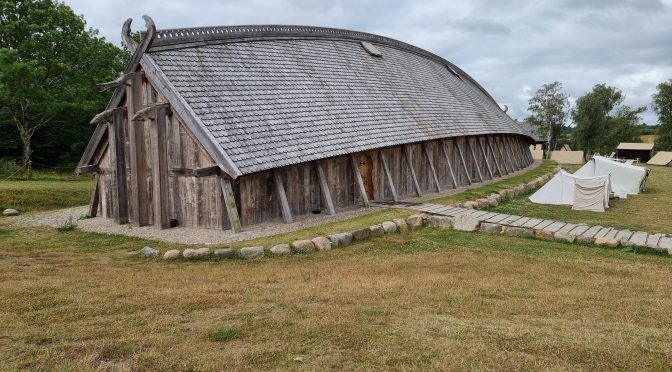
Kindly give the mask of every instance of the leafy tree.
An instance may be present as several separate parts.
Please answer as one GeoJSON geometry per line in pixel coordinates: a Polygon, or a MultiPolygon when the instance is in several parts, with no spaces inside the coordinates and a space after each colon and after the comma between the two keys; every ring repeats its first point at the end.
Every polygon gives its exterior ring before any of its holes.
{"type": "Polygon", "coordinates": [[[533,114],[525,120],[538,127],[539,134],[548,138],[548,149],[551,151],[555,150],[558,137],[566,123],[568,113],[569,103],[566,94],[562,92],[562,84],[556,81],[552,83],[542,85],[530,100],[528,110],[533,114]]]}
{"type": "Polygon", "coordinates": [[[125,53],[117,47],[98,37],[96,30],[85,30],[85,21],[64,4],[51,0],[0,0],[0,123],[13,123],[21,143],[22,165],[26,167],[33,151],[33,139],[36,133],[43,128],[60,124],[43,140],[58,144],[53,152],[68,152],[67,146],[90,134],[93,128],[87,124],[89,118],[104,107],[110,93],[102,94],[95,90],[95,83],[112,79],[123,68],[125,53]],[[76,138],[68,137],[74,133],[76,138]]]}
{"type": "Polygon", "coordinates": [[[660,83],[657,87],[657,93],[653,95],[653,108],[657,115],[659,124],[657,132],[656,147],[660,150],[672,151],[672,79],[667,82],[660,83]]]}
{"type": "Polygon", "coordinates": [[[620,142],[640,142],[640,137],[643,127],[640,123],[639,115],[646,110],[645,106],[633,109],[628,106],[620,106],[625,98],[622,92],[616,88],[602,84],[597,84],[587,93],[578,99],[575,108],[572,113],[572,117],[575,124],[574,138],[577,149],[583,150],[586,155],[596,152],[608,153],[614,150],[620,142]]]}

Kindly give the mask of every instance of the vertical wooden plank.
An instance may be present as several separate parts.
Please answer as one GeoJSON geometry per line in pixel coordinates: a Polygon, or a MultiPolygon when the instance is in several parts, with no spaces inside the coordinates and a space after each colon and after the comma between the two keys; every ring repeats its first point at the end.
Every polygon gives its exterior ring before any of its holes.
{"type": "Polygon", "coordinates": [[[99,174],[97,173],[95,174],[94,185],[90,200],[88,215],[88,217],[96,217],[98,209],[100,202],[100,183],[99,174]]]}
{"type": "Polygon", "coordinates": [[[457,183],[455,175],[452,167],[451,160],[448,153],[444,140],[440,139],[439,144],[446,160],[450,177],[454,188],[457,188],[457,183]]]}
{"type": "Polygon", "coordinates": [[[354,175],[357,186],[365,208],[370,206],[366,190],[359,169],[359,164],[354,154],[350,154],[350,160],[354,175]]]}
{"type": "Polygon", "coordinates": [[[327,205],[328,213],[331,215],[337,214],[336,213],[332,197],[330,192],[326,175],[324,171],[323,165],[321,161],[316,161],[315,164],[317,170],[319,182],[323,197],[327,205]]]}
{"type": "Polygon", "coordinates": [[[510,146],[508,144],[508,136],[501,136],[500,141],[502,145],[502,150],[506,156],[509,165],[512,173],[516,171],[515,160],[511,152],[510,146]]]}
{"type": "Polygon", "coordinates": [[[111,191],[112,217],[116,224],[124,224],[128,222],[128,199],[126,170],[125,151],[124,130],[123,125],[126,112],[122,107],[114,111],[113,122],[108,123],[108,144],[110,159],[110,165],[113,174],[111,175],[112,183],[111,191]]]}
{"type": "Polygon", "coordinates": [[[478,177],[479,177],[479,182],[483,182],[483,178],[477,158],[476,159],[475,153],[473,147],[470,142],[470,140],[467,136],[466,141],[466,143],[464,143],[468,146],[469,150],[470,155],[471,153],[472,159],[476,168],[478,177]]]}
{"type": "Polygon", "coordinates": [[[502,167],[500,167],[500,161],[496,158],[498,158],[498,154],[495,152],[493,147],[492,142],[494,142],[494,136],[487,136],[486,138],[485,136],[485,141],[490,154],[491,154],[497,170],[498,174],[501,178],[504,174],[502,167]]]}
{"type": "Polygon", "coordinates": [[[155,226],[161,229],[170,227],[169,217],[170,211],[170,205],[168,191],[168,181],[167,144],[167,125],[166,120],[167,112],[166,108],[161,107],[156,109],[156,117],[150,131],[154,148],[152,152],[152,169],[153,203],[154,213],[153,218],[155,226]]]}
{"type": "Polygon", "coordinates": [[[293,219],[285,191],[280,172],[276,167],[272,171],[274,179],[275,187],[277,195],[279,200],[283,218],[285,223],[292,223],[293,219]]]}
{"type": "Polygon", "coordinates": [[[487,169],[490,179],[494,179],[494,176],[490,163],[488,159],[482,143],[481,136],[474,137],[478,145],[481,153],[484,158],[487,169]]]}
{"type": "Polygon", "coordinates": [[[422,196],[420,185],[419,185],[412,158],[409,147],[406,145],[402,145],[406,161],[409,167],[410,173],[416,193],[417,196],[420,197],[422,196]]]}
{"type": "Polygon", "coordinates": [[[493,141],[495,145],[494,147],[499,155],[504,169],[507,175],[512,172],[508,164],[507,159],[504,155],[502,151],[501,145],[500,136],[493,136],[493,141]]]}
{"type": "MultiPolygon", "coordinates": [[[[221,190],[225,201],[225,206],[231,227],[231,228],[234,233],[238,233],[242,231],[240,219],[233,191],[232,185],[230,179],[225,179],[224,176],[219,176],[221,190]]],[[[284,186],[283,188],[283,195],[284,193],[284,186]]],[[[290,223],[291,221],[291,214],[290,216],[290,223]]],[[[285,201],[286,204],[286,198],[285,201]]]]}
{"type": "Polygon", "coordinates": [[[440,185],[432,157],[432,155],[429,150],[428,146],[426,142],[422,142],[422,145],[423,151],[428,162],[430,171],[432,175],[435,186],[437,192],[441,192],[441,188],[440,185]]]}
{"type": "MultiPolygon", "coordinates": [[[[454,144],[457,152],[461,161],[461,163],[466,174],[469,185],[473,184],[472,183],[471,175],[466,163],[464,156],[461,149],[460,150],[459,142],[457,139],[453,138],[454,144]]],[[[466,141],[465,143],[465,148],[466,146],[466,141]]]]}
{"type": "Polygon", "coordinates": [[[383,150],[379,150],[379,156],[385,175],[388,185],[392,194],[393,199],[394,203],[398,201],[398,197],[391,173],[390,172],[386,159],[382,151],[383,150]]]}
{"type": "Polygon", "coordinates": [[[515,146],[515,143],[513,138],[509,137],[507,137],[507,145],[509,154],[511,154],[512,158],[515,168],[516,171],[520,169],[521,165],[520,160],[517,153],[518,151],[515,146]]]}
{"type": "Polygon", "coordinates": [[[129,123],[129,137],[131,170],[130,185],[133,190],[131,194],[132,212],[133,212],[132,221],[134,226],[145,226],[149,218],[146,207],[148,202],[146,169],[144,164],[146,155],[144,144],[144,120],[132,121],[132,118],[138,110],[142,109],[143,95],[143,73],[134,73],[130,79],[131,83],[126,89],[128,121],[129,123]]]}

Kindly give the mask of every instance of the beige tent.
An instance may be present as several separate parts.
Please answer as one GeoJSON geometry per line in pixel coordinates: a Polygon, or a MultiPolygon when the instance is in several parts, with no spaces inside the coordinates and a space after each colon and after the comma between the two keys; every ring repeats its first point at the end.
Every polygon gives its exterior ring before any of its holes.
{"type": "Polygon", "coordinates": [[[542,160],[544,157],[544,153],[542,147],[543,146],[539,144],[537,145],[532,145],[531,144],[530,149],[533,159],[538,160],[542,160]]]}
{"type": "Polygon", "coordinates": [[[666,151],[660,151],[648,161],[647,164],[652,165],[669,165],[672,161],[672,152],[666,151]]]}
{"type": "Polygon", "coordinates": [[[560,150],[558,151],[572,151],[572,150],[569,144],[564,144],[560,150]]]}
{"type": "Polygon", "coordinates": [[[551,154],[551,160],[554,160],[560,164],[584,164],[584,151],[553,151],[551,154]]]}

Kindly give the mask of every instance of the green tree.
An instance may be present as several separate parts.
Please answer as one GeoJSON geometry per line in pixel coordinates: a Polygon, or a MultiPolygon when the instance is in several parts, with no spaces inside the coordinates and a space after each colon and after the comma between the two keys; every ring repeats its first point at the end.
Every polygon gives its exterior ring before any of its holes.
{"type": "Polygon", "coordinates": [[[656,142],[656,149],[661,150],[672,151],[672,80],[658,84],[657,89],[657,93],[653,95],[653,102],[652,106],[658,117],[658,126],[656,142]]]}
{"type": "Polygon", "coordinates": [[[562,90],[562,84],[556,81],[552,83],[542,85],[535,94],[529,101],[528,111],[533,114],[525,120],[538,127],[538,133],[542,136],[548,138],[548,149],[551,151],[555,150],[558,137],[566,123],[568,114],[569,103],[566,95],[562,90]]]}
{"type": "Polygon", "coordinates": [[[640,135],[642,131],[639,115],[646,110],[645,106],[633,109],[628,106],[621,106],[625,98],[622,92],[616,88],[602,84],[597,84],[587,93],[578,99],[575,108],[572,112],[572,117],[576,127],[574,131],[575,147],[588,155],[595,152],[606,153],[613,151],[620,142],[640,142],[640,135]]]}
{"type": "Polygon", "coordinates": [[[86,30],[83,18],[77,15],[65,4],[50,0],[0,0],[0,122],[13,122],[20,140],[23,167],[27,165],[33,151],[33,139],[36,132],[48,126],[58,125],[57,131],[52,132],[51,141],[73,141],[66,136],[75,132],[77,137],[90,134],[92,129],[86,123],[91,116],[103,108],[110,93],[102,94],[95,90],[95,83],[112,79],[123,69],[125,53],[119,48],[98,37],[96,30],[86,30]]]}

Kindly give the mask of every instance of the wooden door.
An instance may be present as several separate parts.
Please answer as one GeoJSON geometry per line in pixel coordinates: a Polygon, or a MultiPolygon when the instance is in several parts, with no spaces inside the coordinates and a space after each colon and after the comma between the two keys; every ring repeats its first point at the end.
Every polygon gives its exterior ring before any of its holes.
{"type": "Polygon", "coordinates": [[[373,163],[370,156],[366,154],[360,154],[359,159],[359,170],[363,181],[367,196],[369,200],[374,200],[373,186],[372,169],[373,163]]]}

